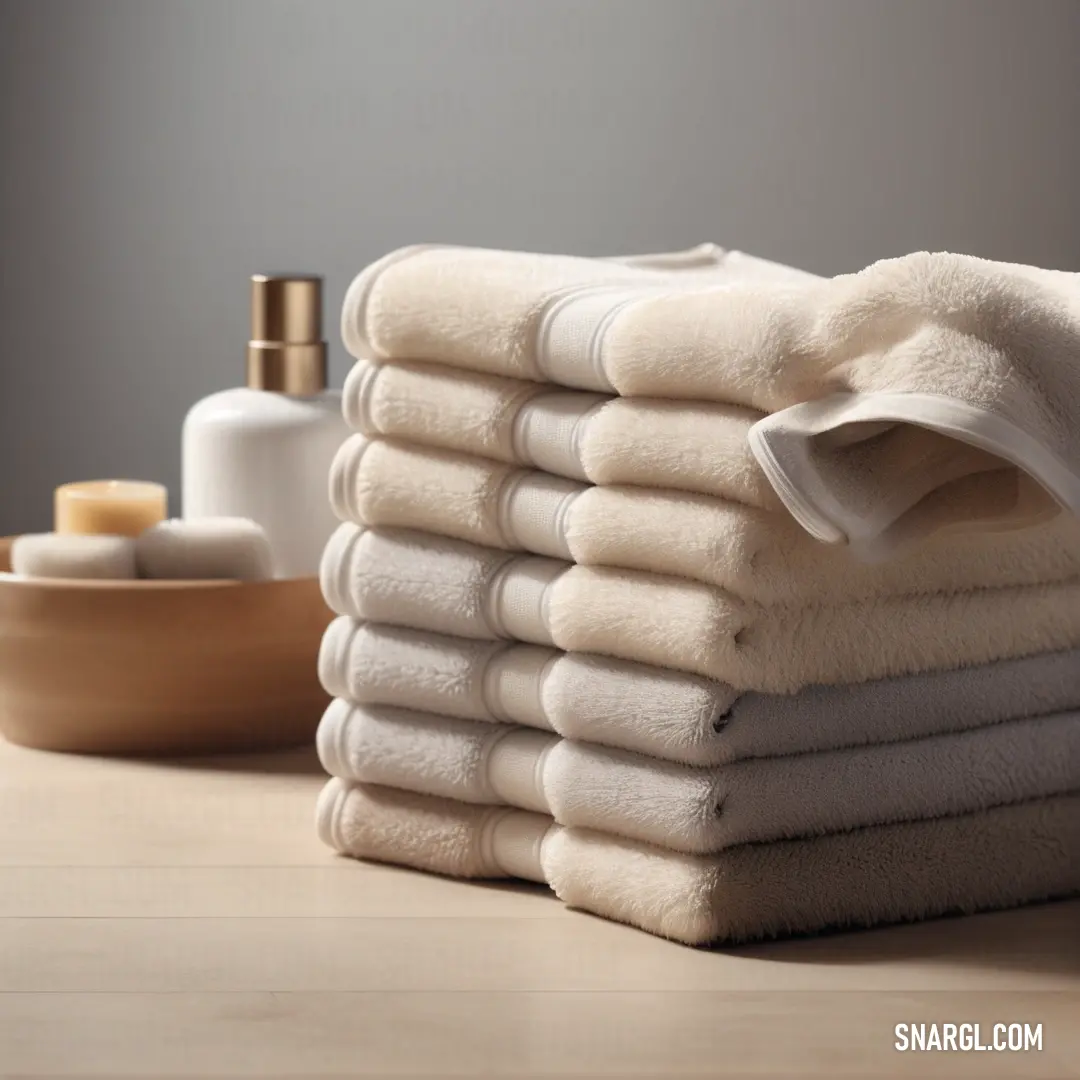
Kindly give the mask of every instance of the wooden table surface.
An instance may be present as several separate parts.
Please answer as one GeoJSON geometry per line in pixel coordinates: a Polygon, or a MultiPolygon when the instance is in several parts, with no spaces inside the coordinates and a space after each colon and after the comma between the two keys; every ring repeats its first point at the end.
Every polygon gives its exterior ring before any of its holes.
{"type": "Polygon", "coordinates": [[[170,763],[75,758],[29,751],[0,744],[0,1077],[201,1077],[461,1076],[650,1077],[749,1075],[1060,1077],[1080,1075],[1080,902],[1058,903],[1016,911],[717,951],[692,950],[566,908],[543,888],[468,884],[336,858],[313,835],[313,804],[323,780],[312,752],[170,763]],[[897,1022],[1041,1022],[1042,1053],[898,1053],[893,1047],[897,1022]]]}

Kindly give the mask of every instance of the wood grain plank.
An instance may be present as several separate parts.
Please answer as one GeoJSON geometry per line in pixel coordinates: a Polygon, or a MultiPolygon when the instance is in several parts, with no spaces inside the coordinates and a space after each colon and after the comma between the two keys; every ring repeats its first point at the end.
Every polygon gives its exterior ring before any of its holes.
{"type": "Polygon", "coordinates": [[[1075,971],[1054,968],[1050,956],[1014,956],[1017,965],[1000,969],[1001,954],[979,954],[975,938],[968,949],[932,956],[934,936],[900,934],[891,957],[844,957],[842,946],[800,954],[797,942],[726,952],[689,949],[591,916],[569,913],[562,919],[532,919],[486,915],[445,918],[240,918],[0,919],[0,991],[35,992],[387,992],[660,991],[811,990],[875,991],[1078,989],[1075,971]]]}
{"type": "Polygon", "coordinates": [[[394,867],[328,856],[323,866],[299,867],[10,867],[0,870],[0,916],[49,918],[312,917],[409,918],[456,917],[566,918],[569,912],[545,886],[510,882],[465,882],[394,867]]]}
{"type": "Polygon", "coordinates": [[[600,1076],[715,1076],[728,1069],[766,1075],[1022,1077],[1067,1077],[1080,1051],[1074,1023],[1079,994],[746,992],[706,993],[645,993],[107,994],[0,994],[0,1030],[5,1038],[5,1067],[16,1074],[79,1076],[272,1076],[293,1073],[309,1076],[429,1073],[445,1076],[595,1075],[600,1076]],[[1044,1024],[1043,1053],[900,1054],[893,1048],[893,1025],[908,1018],[954,1018],[987,1024],[1020,1016],[1044,1024]]]}

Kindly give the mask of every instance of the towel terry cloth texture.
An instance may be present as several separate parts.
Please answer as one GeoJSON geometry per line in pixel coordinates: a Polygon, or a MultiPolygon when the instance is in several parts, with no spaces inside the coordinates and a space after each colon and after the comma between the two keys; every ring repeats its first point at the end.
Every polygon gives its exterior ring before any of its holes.
{"type": "Polygon", "coordinates": [[[743,408],[710,403],[621,398],[562,389],[550,385],[462,371],[434,363],[398,361],[373,362],[359,359],[346,377],[342,405],[348,423],[358,431],[538,469],[554,475],[597,484],[627,484],[720,496],[753,506],[775,509],[783,505],[750,452],[748,434],[762,414],[743,408]]]}
{"type": "Polygon", "coordinates": [[[740,693],[728,684],[653,666],[514,642],[480,641],[354,620],[343,616],[330,623],[319,653],[319,679],[329,695],[370,706],[385,706],[488,723],[513,724],[685,765],[716,766],[738,761],[895,742],[971,730],[1007,721],[1080,710],[1080,651],[1072,650],[973,667],[853,684],[808,687],[794,695],[740,693]]]}
{"type": "Polygon", "coordinates": [[[732,942],[833,928],[864,926],[1010,906],[1069,895],[1080,889],[1080,796],[1061,796],[961,816],[865,828],[803,840],[740,845],[712,855],[685,855],[590,830],[559,827],[546,815],[461,802],[332,778],[323,790],[317,809],[318,831],[325,843],[344,855],[394,863],[461,878],[518,878],[547,883],[566,904],[688,944],[732,942]]]}
{"type": "Polygon", "coordinates": [[[375,527],[396,527],[434,533],[494,548],[551,556],[584,565],[659,572],[720,586],[740,597],[765,603],[841,602],[883,596],[1045,583],[1080,575],[1080,521],[1063,514],[1047,525],[1020,531],[939,536],[905,557],[870,566],[854,561],[845,549],[816,542],[790,518],[714,497],[629,486],[595,486],[460,453],[418,447],[396,440],[370,439],[359,433],[344,442],[331,468],[331,501],[339,519],[375,527]]]}
{"type": "Polygon", "coordinates": [[[1070,419],[1080,405],[1080,275],[942,254],[919,253],[876,263],[859,273],[826,280],[780,271],[755,276],[752,259],[744,271],[719,252],[715,273],[685,272],[571,257],[445,247],[400,250],[371,265],[349,286],[341,318],[346,346],[355,358],[434,360],[463,369],[621,396],[719,402],[767,413],[751,430],[750,449],[785,505],[807,530],[823,541],[848,541],[856,551],[879,557],[903,540],[952,523],[1026,524],[1052,514],[1059,505],[1080,514],[1080,437],[1070,419]],[[959,503],[939,493],[962,479],[971,481],[959,503]]]}
{"type": "Polygon", "coordinates": [[[327,708],[318,732],[319,757],[330,775],[478,804],[507,806],[549,814],[561,825],[589,828],[687,853],[710,854],[731,846],[845,831],[862,826],[953,815],[1080,790],[1080,712],[1008,722],[957,734],[824,752],[755,759],[707,769],[669,763],[624,751],[581,743],[525,727],[485,723],[385,707],[356,705],[338,698],[327,708]]]}
{"type": "MultiPolygon", "coordinates": [[[[751,452],[751,435],[763,414],[746,408],[713,403],[615,397],[550,387],[545,384],[460,371],[435,363],[358,360],[346,379],[343,401],[346,418],[358,432],[540,469],[554,475],[604,485],[631,485],[721,498],[761,509],[775,510],[785,505],[751,452]]],[[[965,521],[976,535],[1003,531],[1023,498],[1040,518],[1039,498],[995,457],[974,447],[901,426],[882,437],[862,424],[861,434],[846,450],[860,455],[860,468],[868,475],[889,475],[898,456],[912,475],[894,488],[902,493],[928,475],[939,486],[904,512],[875,539],[849,547],[864,562],[881,561],[946,528],[956,532],[965,521]]]]}
{"type": "Polygon", "coordinates": [[[763,606],[713,586],[657,574],[577,565],[539,556],[519,555],[417,531],[372,529],[346,522],[334,533],[320,566],[323,591],[330,608],[339,615],[479,640],[510,639],[652,664],[720,680],[739,690],[791,693],[809,684],[855,682],[1071,648],[1080,644],[1080,584],[1074,579],[1062,584],[901,597],[831,606],[763,606]]]}
{"type": "MultiPolygon", "coordinates": [[[[808,376],[783,350],[807,350],[800,305],[813,304],[839,328],[825,280],[709,245],[661,256],[592,261],[422,246],[394,253],[361,275],[347,295],[342,328],[357,362],[345,385],[344,414],[356,431],[332,466],[329,497],[341,521],[319,569],[323,594],[336,614],[319,654],[319,678],[334,698],[319,727],[318,750],[331,779],[318,806],[319,834],[339,852],[463,876],[518,876],[547,883],[568,903],[692,944],[1017,904],[1077,890],[1077,827],[1064,824],[1080,786],[1080,523],[1053,514],[1042,485],[971,438],[883,414],[832,426],[813,418],[811,459],[842,497],[827,506],[843,536],[810,527],[804,493],[778,479],[774,460],[794,458],[797,403],[880,392],[805,354],[808,376]],[[703,300],[729,308],[731,342],[709,344],[718,327],[703,300]],[[762,349],[761,388],[744,387],[750,346],[762,349]],[[647,320],[669,302],[669,338],[647,320]],[[750,323],[772,311],[763,339],[750,323]],[[973,521],[1014,531],[969,531],[973,521]]],[[[878,359],[888,369],[919,321],[911,313],[878,359]]],[[[857,375],[861,353],[841,334],[857,375]]]]}

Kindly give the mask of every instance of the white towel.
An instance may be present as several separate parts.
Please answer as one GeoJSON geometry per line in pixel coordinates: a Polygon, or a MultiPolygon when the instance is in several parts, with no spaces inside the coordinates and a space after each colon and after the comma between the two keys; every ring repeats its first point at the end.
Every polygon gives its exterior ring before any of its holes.
{"type": "Polygon", "coordinates": [[[486,722],[516,724],[689,765],[719,765],[745,759],[805,753],[964,731],[1005,721],[1080,709],[1080,652],[1073,650],[978,666],[847,685],[808,687],[795,695],[739,694],[731,686],[696,676],[636,663],[518,643],[478,641],[353,620],[342,615],[326,629],[319,655],[319,677],[327,694],[368,705],[383,705],[486,722]]]}
{"type": "Polygon", "coordinates": [[[71,534],[43,533],[20,535],[13,540],[10,551],[11,568],[14,574],[32,578],[90,580],[132,580],[138,577],[135,540],[131,537],[105,534],[71,534]]]}
{"type": "Polygon", "coordinates": [[[472,456],[357,435],[344,442],[331,467],[330,490],[333,508],[339,519],[369,526],[416,529],[504,550],[527,551],[589,565],[670,574],[722,587],[739,597],[763,603],[839,603],[876,597],[1046,583],[1080,575],[1080,522],[1064,515],[1048,525],[1008,533],[944,535],[914,549],[908,556],[872,566],[855,561],[846,549],[818,544],[787,515],[762,511],[714,497],[625,486],[599,487],[472,456]]]}
{"type": "Polygon", "coordinates": [[[1054,798],[957,817],[868,828],[806,840],[738,846],[712,856],[681,855],[587,830],[560,828],[544,815],[465,803],[332,779],[322,793],[316,815],[322,841],[340,853],[463,878],[519,878],[546,883],[569,905],[689,944],[730,942],[841,927],[862,926],[1002,907],[1070,895],[1080,890],[1080,796],[1054,798]]]}
{"type": "MultiPolygon", "coordinates": [[[[442,360],[465,368],[545,381],[531,340],[546,307],[573,300],[584,290],[607,301],[745,281],[804,285],[822,280],[798,270],[710,244],[665,256],[634,256],[619,260],[531,254],[420,244],[393,251],[364,269],[347,289],[342,311],[342,337],[348,351],[357,358],[367,356],[442,360]]],[[[574,387],[585,384],[554,377],[549,380],[574,387]]]]}
{"type": "MultiPolygon", "coordinates": [[[[530,339],[546,306],[572,300],[584,290],[605,300],[657,294],[742,281],[804,284],[822,280],[799,270],[707,243],[679,253],[598,259],[418,244],[393,251],[363,270],[347,289],[342,315],[342,338],[351,355],[444,360],[469,369],[543,380],[530,339]]],[[[572,387],[582,383],[551,378],[572,387]]]]}
{"type": "Polygon", "coordinates": [[[322,560],[321,583],[328,605],[339,615],[482,640],[510,639],[654,664],[725,681],[737,689],[789,693],[811,683],[846,683],[1022,656],[1080,646],[1080,583],[901,598],[827,607],[762,607],[714,587],[657,575],[579,566],[536,556],[520,556],[431,535],[400,530],[370,530],[344,523],[333,535],[322,560]]]}
{"type": "MultiPolygon", "coordinates": [[[[762,509],[783,509],[783,503],[751,450],[751,435],[765,415],[744,407],[712,403],[616,397],[570,390],[552,390],[548,385],[461,371],[437,364],[357,361],[345,381],[344,404],[346,419],[357,431],[539,468],[555,475],[607,485],[624,484],[712,495],[762,509]]],[[[879,540],[859,545],[853,552],[867,562],[945,529],[950,522],[965,521],[997,526],[1014,513],[1021,497],[1031,502],[1035,519],[1038,499],[1014,471],[1003,474],[1001,461],[979,449],[910,428],[900,427],[850,445],[846,452],[860,454],[861,469],[867,476],[890,476],[898,460],[910,476],[897,489],[905,493],[915,477],[934,476],[941,486],[885,528],[879,540]]]]}
{"type": "Polygon", "coordinates": [[[189,580],[224,579],[251,582],[273,578],[273,551],[265,528],[250,519],[235,517],[203,517],[192,519],[172,519],[160,522],[141,533],[136,541],[136,558],[141,576],[154,579],[189,580]]]}
{"type": "Polygon", "coordinates": [[[963,733],[832,751],[754,759],[705,770],[572,740],[531,729],[376,706],[362,706],[337,698],[324,713],[317,734],[320,761],[332,776],[480,804],[503,805],[548,814],[560,825],[589,828],[691,854],[708,854],[738,844],[804,837],[899,821],[949,816],[1080,790],[1080,713],[1007,722],[963,733]]]}
{"type": "Polygon", "coordinates": [[[764,415],[754,410],[721,404],[621,398],[557,388],[549,385],[459,370],[433,363],[357,360],[344,382],[343,407],[348,424],[368,436],[382,435],[432,447],[469,453],[501,462],[531,466],[554,475],[600,484],[629,484],[719,496],[752,506],[781,510],[782,504],[749,448],[749,431],[764,415]]]}
{"type": "Polygon", "coordinates": [[[1073,419],[1080,404],[1080,276],[953,255],[920,253],[877,263],[860,273],[824,281],[807,277],[653,287],[629,269],[619,276],[601,262],[472,249],[426,248],[395,253],[364,271],[349,289],[343,311],[343,336],[353,356],[435,360],[463,368],[621,395],[717,401],[777,413],[756,426],[751,447],[780,497],[806,528],[824,541],[847,541],[867,556],[887,555],[899,540],[951,523],[1025,524],[1054,512],[1054,501],[1080,515],[1080,442],[1073,419]],[[950,499],[922,500],[956,481],[990,468],[985,456],[971,463],[970,446],[1000,460],[1003,469],[958,509],[950,499]]]}

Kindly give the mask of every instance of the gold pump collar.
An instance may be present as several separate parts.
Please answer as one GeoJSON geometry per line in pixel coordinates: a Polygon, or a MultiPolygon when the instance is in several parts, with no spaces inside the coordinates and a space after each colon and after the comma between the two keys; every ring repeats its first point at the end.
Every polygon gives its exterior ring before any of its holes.
{"type": "Polygon", "coordinates": [[[247,350],[247,385],[252,388],[300,396],[314,396],[327,387],[327,348],[322,336],[322,277],[304,274],[256,274],[251,278],[251,337],[247,350]]]}

